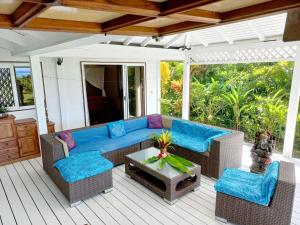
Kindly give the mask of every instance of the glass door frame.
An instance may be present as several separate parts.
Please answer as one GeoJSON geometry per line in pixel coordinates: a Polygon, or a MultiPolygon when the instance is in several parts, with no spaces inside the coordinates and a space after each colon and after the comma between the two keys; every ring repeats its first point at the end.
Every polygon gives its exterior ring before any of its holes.
{"type": "Polygon", "coordinates": [[[82,61],[80,62],[81,66],[81,69],[82,87],[83,96],[85,123],[86,126],[90,126],[89,112],[87,98],[85,79],[85,65],[111,65],[122,66],[122,70],[123,92],[123,119],[129,119],[129,97],[128,78],[128,67],[136,66],[140,66],[145,68],[143,69],[144,89],[144,100],[145,104],[144,109],[146,113],[147,111],[147,95],[146,68],[146,63],[144,62],[112,62],[86,61],[82,61]]]}

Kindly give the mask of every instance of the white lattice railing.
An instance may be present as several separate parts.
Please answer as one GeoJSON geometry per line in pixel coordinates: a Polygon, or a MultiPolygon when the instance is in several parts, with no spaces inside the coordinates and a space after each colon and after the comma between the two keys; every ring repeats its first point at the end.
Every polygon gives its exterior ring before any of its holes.
{"type": "Polygon", "coordinates": [[[191,63],[202,64],[221,64],[228,63],[251,62],[255,62],[278,61],[293,61],[297,53],[298,45],[297,43],[285,43],[278,42],[274,43],[262,43],[243,45],[232,46],[224,47],[202,48],[198,48],[192,49],[189,53],[189,58],[191,63]]]}

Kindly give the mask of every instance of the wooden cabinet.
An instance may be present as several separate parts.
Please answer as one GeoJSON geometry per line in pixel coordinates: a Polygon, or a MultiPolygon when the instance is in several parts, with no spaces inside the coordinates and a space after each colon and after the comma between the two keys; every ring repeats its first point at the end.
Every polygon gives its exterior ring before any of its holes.
{"type": "Polygon", "coordinates": [[[17,143],[17,139],[16,128],[14,123],[15,119],[15,117],[11,115],[8,116],[8,117],[0,119],[0,164],[7,162],[9,163],[10,162],[18,158],[19,158],[19,151],[17,143]]]}
{"type": "Polygon", "coordinates": [[[48,133],[51,134],[51,133],[55,133],[55,123],[51,121],[48,121],[47,124],[48,133]]]}
{"type": "Polygon", "coordinates": [[[21,120],[18,120],[15,122],[16,126],[17,133],[18,139],[18,143],[20,155],[22,157],[30,155],[38,154],[39,152],[39,148],[38,137],[36,121],[33,119],[25,119],[21,120]]]}
{"type": "Polygon", "coordinates": [[[1,118],[0,121],[0,165],[11,163],[16,161],[30,158],[35,157],[40,155],[39,141],[36,120],[32,119],[15,120],[15,117],[10,115],[6,118],[1,118]]]}

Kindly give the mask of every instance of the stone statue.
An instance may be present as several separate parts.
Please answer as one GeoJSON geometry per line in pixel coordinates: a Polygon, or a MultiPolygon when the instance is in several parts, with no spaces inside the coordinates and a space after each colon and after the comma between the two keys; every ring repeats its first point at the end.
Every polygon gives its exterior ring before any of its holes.
{"type": "Polygon", "coordinates": [[[271,157],[272,154],[275,149],[275,135],[274,137],[271,133],[264,131],[266,132],[257,132],[256,134],[254,146],[252,147],[251,152],[252,163],[251,168],[251,172],[256,173],[263,173],[265,170],[266,166],[272,162],[271,157]]]}

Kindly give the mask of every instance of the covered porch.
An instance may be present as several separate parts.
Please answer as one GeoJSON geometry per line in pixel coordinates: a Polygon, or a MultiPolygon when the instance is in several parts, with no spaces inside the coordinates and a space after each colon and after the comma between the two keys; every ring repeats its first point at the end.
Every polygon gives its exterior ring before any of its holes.
{"type": "MultiPolygon", "coordinates": [[[[299,1],[264,0],[237,2],[232,0],[214,1],[189,1],[185,4],[177,0],[117,1],[93,1],[67,0],[59,1],[13,0],[0,4],[0,109],[8,112],[9,128],[6,122],[2,133],[15,134],[7,138],[4,134],[0,142],[10,147],[0,147],[0,225],[15,224],[225,224],[215,217],[216,197],[215,185],[218,179],[202,175],[200,188],[183,196],[172,206],[146,187],[126,176],[124,162],[112,168],[113,191],[105,194],[98,194],[71,207],[68,200],[43,164],[42,146],[54,142],[53,149],[61,151],[62,147],[52,140],[47,143],[39,137],[49,134],[54,140],[62,131],[70,131],[121,120],[128,121],[154,114],[162,114],[193,123],[205,123],[200,117],[196,118],[191,106],[196,95],[193,89],[194,66],[232,65],[286,62],[292,64],[291,70],[283,71],[282,77],[288,77],[290,90],[285,90],[284,121],[279,125],[280,143],[272,157],[273,161],[286,161],[295,164],[296,186],[291,224],[300,224],[300,177],[299,138],[300,56],[300,41],[284,36],[286,21],[295,18],[288,14],[300,6],[299,1]],[[178,85],[173,88],[180,92],[177,97],[179,115],[174,112],[171,100],[168,114],[164,109],[164,88],[171,88],[172,82],[163,85],[162,62],[180,63],[178,85]]],[[[252,163],[251,152],[257,127],[252,129],[252,133],[234,123],[206,123],[219,128],[236,130],[246,135],[242,149],[241,169],[248,172],[252,163]]],[[[137,143],[139,150],[143,143],[137,143]]],[[[221,161],[213,160],[219,165],[221,161]]]]}

